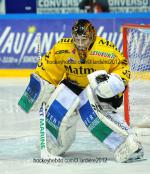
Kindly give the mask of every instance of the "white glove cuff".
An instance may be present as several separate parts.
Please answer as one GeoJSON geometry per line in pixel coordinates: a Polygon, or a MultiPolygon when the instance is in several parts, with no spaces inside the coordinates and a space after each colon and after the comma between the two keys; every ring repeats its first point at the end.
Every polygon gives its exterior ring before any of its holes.
{"type": "Polygon", "coordinates": [[[90,87],[92,88],[96,95],[97,95],[103,98],[109,98],[113,97],[118,94],[124,91],[125,90],[125,86],[123,81],[118,74],[113,74],[115,73],[110,74],[106,74],[108,73],[104,70],[98,70],[100,71],[96,71],[88,75],[87,77],[89,81],[90,87]],[[105,75],[109,78],[104,79],[104,81],[102,81],[98,82],[97,77],[99,76],[103,76],[101,75],[105,75]]]}
{"type": "Polygon", "coordinates": [[[125,90],[125,86],[122,79],[118,76],[120,75],[115,74],[111,74],[109,77],[109,79],[100,83],[95,90],[96,94],[103,98],[110,98],[115,96],[116,95],[117,95],[125,90]]]}

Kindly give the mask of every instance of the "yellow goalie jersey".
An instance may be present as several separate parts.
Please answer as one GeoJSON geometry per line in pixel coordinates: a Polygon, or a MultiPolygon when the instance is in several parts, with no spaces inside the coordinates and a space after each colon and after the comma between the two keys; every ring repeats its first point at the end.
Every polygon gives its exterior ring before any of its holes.
{"type": "Polygon", "coordinates": [[[100,70],[106,70],[108,74],[109,73],[114,73],[118,74],[124,81],[126,85],[127,84],[130,77],[130,73],[129,66],[127,61],[112,42],[106,40],[98,36],[97,36],[95,42],[92,47],[87,53],[86,59],[85,63],[80,63],[80,58],[78,54],[78,52],[73,42],[72,38],[64,38],[54,45],[54,47],[45,55],[42,58],[39,62],[37,67],[35,71],[39,76],[56,86],[64,79],[68,79],[71,83],[75,84],[82,88],[87,87],[88,83],[87,75],[95,71],[100,70]]]}

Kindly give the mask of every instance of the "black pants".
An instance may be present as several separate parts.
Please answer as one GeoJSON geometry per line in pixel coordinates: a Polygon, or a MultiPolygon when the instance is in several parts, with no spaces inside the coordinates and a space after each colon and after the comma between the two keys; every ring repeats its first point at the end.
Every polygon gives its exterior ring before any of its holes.
{"type": "Polygon", "coordinates": [[[120,97],[117,95],[111,98],[105,99],[104,99],[98,96],[97,96],[100,102],[104,102],[109,103],[112,107],[116,109],[121,106],[121,105],[123,102],[123,95],[120,97]]]}

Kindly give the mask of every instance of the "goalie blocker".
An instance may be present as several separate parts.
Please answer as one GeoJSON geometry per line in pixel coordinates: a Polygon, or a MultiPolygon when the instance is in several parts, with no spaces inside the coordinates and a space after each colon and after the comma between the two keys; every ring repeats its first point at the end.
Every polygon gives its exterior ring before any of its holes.
{"type": "Polygon", "coordinates": [[[31,74],[30,79],[30,81],[23,95],[20,99],[18,103],[18,104],[22,109],[23,110],[28,113],[30,110],[35,111],[39,110],[43,102],[46,103],[48,103],[47,102],[55,88],[55,86],[49,83],[41,78],[36,74],[31,74]]]}

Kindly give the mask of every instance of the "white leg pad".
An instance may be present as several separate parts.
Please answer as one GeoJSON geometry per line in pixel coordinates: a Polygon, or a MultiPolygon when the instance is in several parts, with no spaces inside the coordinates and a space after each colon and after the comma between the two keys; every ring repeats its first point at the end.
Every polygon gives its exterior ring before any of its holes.
{"type": "Polygon", "coordinates": [[[74,141],[76,136],[76,131],[77,123],[79,119],[79,116],[75,113],[77,112],[75,112],[70,119],[71,120],[67,120],[63,122],[65,123],[62,123],[57,140],[56,139],[48,130],[47,133],[47,144],[48,152],[51,154],[56,155],[60,155],[67,151],[74,141]]]}
{"type": "Polygon", "coordinates": [[[50,100],[48,103],[47,118],[47,148],[50,154],[57,155],[61,155],[62,153],[67,151],[68,149],[72,144],[75,138],[76,132],[76,127],[79,117],[76,111],[75,110],[79,104],[79,97],[75,94],[67,87],[63,84],[62,84],[57,87],[57,88],[52,95],[50,100]]]}

